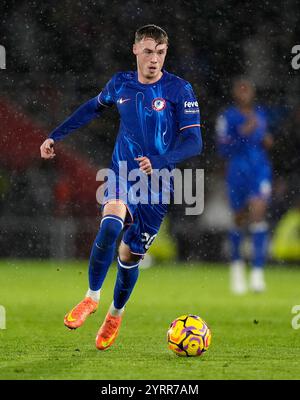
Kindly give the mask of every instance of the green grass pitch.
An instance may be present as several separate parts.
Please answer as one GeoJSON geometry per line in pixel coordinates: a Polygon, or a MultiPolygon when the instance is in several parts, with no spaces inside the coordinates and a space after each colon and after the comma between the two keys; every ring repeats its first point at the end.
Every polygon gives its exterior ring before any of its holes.
{"type": "Polygon", "coordinates": [[[103,286],[100,309],[86,321],[85,325],[75,331],[67,330],[63,324],[64,314],[81,300],[86,290],[87,282],[87,262],[42,262],[0,261],[0,304],[6,308],[6,330],[0,330],[0,379],[138,379],[198,380],[209,379],[300,379],[300,330],[292,329],[292,307],[300,302],[300,269],[268,267],[266,274],[268,289],[265,294],[250,294],[240,297],[233,296],[228,289],[228,271],[224,266],[207,264],[199,265],[155,266],[146,270],[141,270],[139,280],[126,311],[119,337],[109,350],[100,353],[95,347],[95,336],[111,301],[116,269],[113,265],[103,286]],[[167,350],[166,333],[171,320],[185,313],[198,314],[206,320],[212,329],[212,343],[208,352],[198,358],[181,358],[167,350]]]}

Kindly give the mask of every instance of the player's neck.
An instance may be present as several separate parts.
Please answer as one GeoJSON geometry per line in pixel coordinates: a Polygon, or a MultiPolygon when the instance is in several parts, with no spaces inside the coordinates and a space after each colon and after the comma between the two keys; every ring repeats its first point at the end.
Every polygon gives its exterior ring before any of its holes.
{"type": "Polygon", "coordinates": [[[137,73],[138,81],[139,82],[143,84],[152,84],[160,80],[163,74],[163,73],[161,70],[157,77],[151,78],[149,78],[149,79],[142,75],[142,74],[138,69],[137,73]]]}
{"type": "Polygon", "coordinates": [[[253,104],[248,104],[250,105],[238,105],[239,110],[243,113],[251,113],[253,110],[254,109],[253,104]]]}

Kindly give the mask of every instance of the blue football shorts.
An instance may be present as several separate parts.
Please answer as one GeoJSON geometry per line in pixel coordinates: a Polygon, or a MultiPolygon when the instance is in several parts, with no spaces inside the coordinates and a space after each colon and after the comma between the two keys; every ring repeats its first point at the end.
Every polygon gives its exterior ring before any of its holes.
{"type": "MultiPolygon", "coordinates": [[[[168,210],[168,204],[163,204],[163,200],[159,199],[155,193],[155,197],[159,204],[151,204],[151,201],[147,201],[145,205],[143,202],[136,202],[136,197],[128,195],[129,187],[126,180],[124,180],[119,177],[116,181],[109,178],[104,192],[105,196],[103,199],[102,211],[105,204],[111,200],[121,199],[127,207],[127,214],[124,223],[124,227],[122,241],[129,246],[131,253],[143,256],[147,251],[153,242],[160,228],[162,222],[168,210]]],[[[146,182],[145,191],[146,195],[143,199],[149,199],[148,196],[147,177],[146,182]]]]}
{"type": "Polygon", "coordinates": [[[262,165],[259,169],[254,172],[250,173],[244,173],[240,170],[231,171],[227,178],[227,188],[230,206],[234,211],[238,211],[246,207],[252,198],[259,198],[263,199],[269,203],[271,196],[271,184],[272,182],[271,169],[269,165],[262,165]]]}

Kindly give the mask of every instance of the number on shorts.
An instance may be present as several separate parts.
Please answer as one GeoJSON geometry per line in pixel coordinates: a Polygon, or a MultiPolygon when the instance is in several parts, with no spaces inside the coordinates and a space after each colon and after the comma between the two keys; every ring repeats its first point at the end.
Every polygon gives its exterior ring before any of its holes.
{"type": "Polygon", "coordinates": [[[144,244],[145,249],[148,250],[156,236],[158,235],[156,234],[152,235],[152,236],[148,233],[144,232],[143,234],[142,232],[142,241],[144,244]]]}

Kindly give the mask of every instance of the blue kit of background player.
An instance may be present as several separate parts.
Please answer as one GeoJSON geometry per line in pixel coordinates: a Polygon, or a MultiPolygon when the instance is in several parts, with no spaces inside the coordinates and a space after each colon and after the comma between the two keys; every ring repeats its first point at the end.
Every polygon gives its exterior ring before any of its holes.
{"type": "Polygon", "coordinates": [[[257,197],[265,198],[267,202],[270,198],[272,173],[271,166],[265,149],[263,145],[263,140],[267,133],[267,124],[265,112],[259,107],[255,107],[254,112],[257,120],[257,124],[250,136],[244,137],[240,130],[245,123],[247,118],[237,107],[230,107],[219,117],[218,126],[218,138],[220,154],[225,157],[228,161],[226,180],[230,205],[235,212],[245,208],[251,199],[257,197]]]}
{"type": "Polygon", "coordinates": [[[247,290],[244,273],[245,269],[240,250],[244,225],[248,224],[252,237],[253,244],[252,269],[250,285],[254,291],[263,291],[265,287],[263,272],[267,251],[267,242],[268,225],[266,221],[266,210],[270,198],[272,173],[271,166],[266,150],[272,146],[272,139],[268,131],[266,116],[262,108],[254,104],[255,89],[251,82],[245,79],[237,79],[233,86],[233,96],[236,103],[224,111],[218,117],[216,126],[218,151],[227,162],[226,180],[229,203],[233,213],[234,224],[229,235],[231,246],[231,286],[234,293],[243,293],[247,290]]]}

